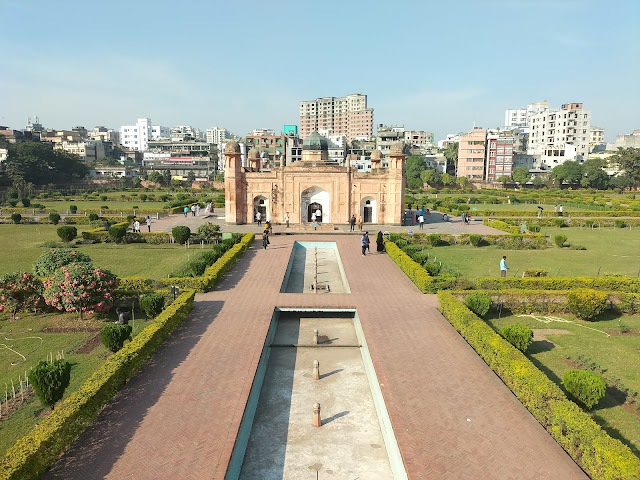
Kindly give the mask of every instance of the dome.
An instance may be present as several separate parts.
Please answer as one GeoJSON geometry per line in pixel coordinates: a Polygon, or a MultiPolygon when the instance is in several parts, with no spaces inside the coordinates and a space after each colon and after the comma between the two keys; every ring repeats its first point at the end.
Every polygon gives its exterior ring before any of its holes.
{"type": "Polygon", "coordinates": [[[404,154],[404,143],[400,142],[396,142],[391,146],[390,151],[390,155],[395,156],[399,156],[404,154]]]}
{"type": "Polygon", "coordinates": [[[249,151],[248,156],[249,159],[255,159],[259,158],[259,156],[258,151],[254,148],[249,151]]]}
{"type": "Polygon", "coordinates": [[[239,144],[235,141],[230,141],[226,143],[225,148],[225,153],[228,154],[237,154],[241,153],[239,144]]]}
{"type": "Polygon", "coordinates": [[[381,161],[382,159],[382,155],[381,151],[376,149],[372,151],[370,158],[371,161],[381,161]]]}
{"type": "Polygon", "coordinates": [[[328,143],[326,137],[322,136],[317,132],[313,132],[306,137],[303,143],[303,150],[311,150],[328,151],[328,143]]]}

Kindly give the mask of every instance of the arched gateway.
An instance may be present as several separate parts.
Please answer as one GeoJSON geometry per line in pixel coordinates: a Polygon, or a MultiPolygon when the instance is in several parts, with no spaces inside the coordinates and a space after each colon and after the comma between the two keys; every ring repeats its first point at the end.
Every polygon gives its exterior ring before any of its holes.
{"type": "Polygon", "coordinates": [[[316,222],[322,222],[326,223],[330,222],[330,196],[327,191],[317,186],[313,186],[303,191],[301,197],[301,207],[302,221],[307,223],[312,221],[312,215],[315,211],[316,215],[316,222]],[[316,213],[320,210],[320,216],[316,213]]]}

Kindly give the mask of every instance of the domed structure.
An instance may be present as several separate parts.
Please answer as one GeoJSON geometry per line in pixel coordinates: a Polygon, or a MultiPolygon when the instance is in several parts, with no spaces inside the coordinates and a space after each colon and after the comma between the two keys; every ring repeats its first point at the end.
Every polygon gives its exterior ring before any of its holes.
{"type": "Polygon", "coordinates": [[[231,141],[226,143],[225,148],[225,153],[232,154],[239,154],[241,153],[239,144],[235,141],[231,141]]]}
{"type": "Polygon", "coordinates": [[[399,156],[404,154],[404,148],[405,146],[403,142],[396,142],[391,146],[390,151],[390,155],[395,156],[399,156]]]}
{"type": "Polygon", "coordinates": [[[254,148],[253,148],[249,151],[248,156],[248,158],[251,159],[255,159],[259,158],[259,156],[258,151],[254,148]]]}
{"type": "Polygon", "coordinates": [[[382,153],[380,150],[376,149],[377,150],[373,150],[371,154],[370,159],[372,162],[377,161],[381,161],[382,159],[382,153]]]}
{"type": "Polygon", "coordinates": [[[309,150],[328,151],[328,143],[326,137],[322,136],[317,132],[313,132],[306,137],[303,143],[303,150],[309,150]]]}

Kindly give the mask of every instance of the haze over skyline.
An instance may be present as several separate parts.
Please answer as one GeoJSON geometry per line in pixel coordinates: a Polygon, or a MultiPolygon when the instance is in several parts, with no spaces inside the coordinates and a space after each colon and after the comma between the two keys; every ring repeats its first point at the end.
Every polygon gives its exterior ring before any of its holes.
{"type": "Polygon", "coordinates": [[[108,10],[102,3],[65,4],[64,8],[51,8],[51,3],[4,1],[2,10],[5,21],[0,39],[5,48],[0,58],[0,124],[21,130],[35,114],[47,128],[104,125],[115,130],[144,116],[163,126],[192,125],[201,128],[223,126],[242,137],[255,128],[272,128],[279,132],[284,124],[299,124],[299,101],[364,92],[374,113],[374,124],[403,125],[408,129],[434,131],[436,140],[474,126],[503,127],[505,108],[524,108],[528,103],[548,101],[552,109],[569,102],[581,102],[593,112],[592,125],[605,128],[607,142],[640,127],[640,95],[639,91],[640,3],[634,0],[603,2],[571,0],[546,1],[508,0],[445,2],[401,2],[394,4],[371,2],[339,2],[276,4],[255,1],[170,3],[110,1],[108,10]]]}

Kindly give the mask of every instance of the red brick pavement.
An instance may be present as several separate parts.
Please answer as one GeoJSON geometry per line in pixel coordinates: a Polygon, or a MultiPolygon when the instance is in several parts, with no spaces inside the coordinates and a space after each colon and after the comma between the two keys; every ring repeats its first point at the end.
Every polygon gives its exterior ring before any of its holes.
{"type": "Polygon", "coordinates": [[[385,254],[374,254],[362,258],[357,236],[313,236],[306,239],[337,241],[352,294],[279,294],[293,242],[306,237],[274,236],[267,252],[255,245],[214,291],[197,296],[194,311],[55,465],[45,478],[89,479],[93,478],[138,479],[224,478],[225,473],[274,307],[356,307],[363,327],[405,465],[410,479],[506,479],[587,478],[582,472],[439,313],[435,296],[421,294],[385,254]]]}

